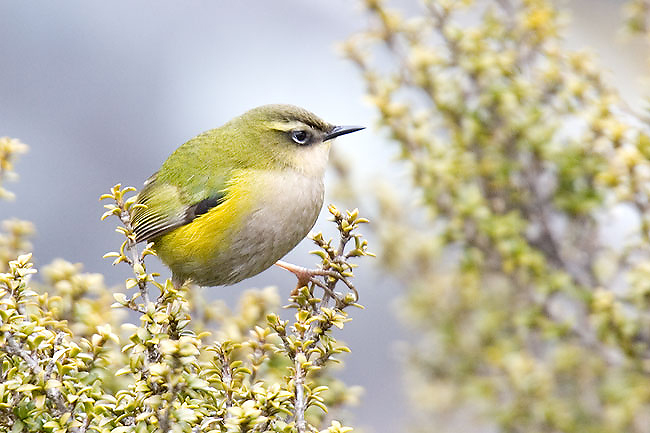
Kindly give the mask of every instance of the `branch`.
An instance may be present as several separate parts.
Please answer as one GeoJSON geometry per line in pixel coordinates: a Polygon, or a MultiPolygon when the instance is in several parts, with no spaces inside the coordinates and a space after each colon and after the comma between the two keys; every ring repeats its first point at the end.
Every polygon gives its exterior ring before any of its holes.
{"type": "MultiPolygon", "coordinates": [[[[24,349],[16,342],[11,332],[7,331],[4,331],[5,336],[8,346],[8,353],[22,358],[36,377],[43,377],[46,382],[51,377],[51,374],[44,371],[36,360],[24,349]]],[[[46,395],[55,403],[57,411],[53,415],[57,417],[67,412],[72,412],[66,405],[58,388],[46,388],[45,391],[46,395]]]]}
{"type": "Polygon", "coordinates": [[[100,200],[109,199],[113,200],[115,204],[110,204],[103,206],[108,210],[100,217],[103,220],[113,215],[118,217],[122,225],[117,227],[116,231],[122,233],[126,238],[121,247],[119,252],[111,252],[104,255],[105,258],[115,257],[113,265],[123,262],[127,263],[133,271],[135,277],[127,280],[127,288],[137,285],[143,302],[142,306],[135,303],[135,296],[130,299],[117,299],[122,305],[140,313],[145,313],[150,302],[148,291],[149,281],[161,289],[159,284],[155,281],[156,273],[147,273],[144,259],[148,255],[156,255],[149,243],[141,253],[138,251],[135,232],[130,219],[131,210],[140,205],[135,203],[136,195],[125,200],[125,194],[137,191],[132,187],[121,188],[121,184],[116,184],[108,194],[101,195],[100,200]]]}

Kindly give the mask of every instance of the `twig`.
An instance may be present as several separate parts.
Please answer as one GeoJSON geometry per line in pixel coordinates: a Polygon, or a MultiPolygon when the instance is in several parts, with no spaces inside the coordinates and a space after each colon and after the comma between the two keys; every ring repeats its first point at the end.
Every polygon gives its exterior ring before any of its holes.
{"type": "MultiPolygon", "coordinates": [[[[51,376],[44,371],[36,360],[24,349],[17,343],[13,336],[8,330],[4,332],[7,343],[8,353],[18,356],[23,359],[35,376],[45,377],[45,380],[49,379],[51,376]]],[[[62,396],[58,388],[54,387],[45,390],[46,395],[55,403],[57,411],[53,414],[58,417],[67,412],[71,412],[66,406],[62,396]]]]}
{"type": "MultiPolygon", "coordinates": [[[[141,275],[134,269],[136,264],[140,265],[144,269],[146,269],[142,255],[138,251],[136,242],[132,238],[132,236],[127,236],[127,241],[126,248],[130,255],[130,264],[134,271],[140,293],[145,306],[145,310],[150,301],[148,291],[147,282],[138,277],[141,275]]],[[[131,233],[133,233],[133,228],[130,221],[130,215],[128,211],[124,206],[123,200],[121,203],[117,202],[121,209],[120,218],[121,221],[127,230],[131,233]]]]}
{"type": "Polygon", "coordinates": [[[294,379],[294,383],[296,391],[295,396],[295,416],[296,426],[298,433],[307,433],[307,424],[305,418],[305,414],[307,403],[304,394],[304,371],[301,364],[302,364],[300,360],[296,359],[294,362],[295,372],[294,379]]]}

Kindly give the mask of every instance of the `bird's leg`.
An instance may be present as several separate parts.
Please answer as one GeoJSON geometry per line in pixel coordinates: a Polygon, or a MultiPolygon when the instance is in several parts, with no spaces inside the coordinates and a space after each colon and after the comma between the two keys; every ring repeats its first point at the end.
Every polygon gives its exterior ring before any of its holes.
{"type": "Polygon", "coordinates": [[[309,269],[280,260],[278,260],[275,265],[284,269],[294,274],[298,279],[296,288],[292,291],[291,295],[296,295],[301,287],[307,286],[311,280],[312,274],[309,269]]]}
{"type": "Polygon", "coordinates": [[[180,277],[175,274],[172,274],[172,281],[174,289],[179,290],[180,290],[183,285],[185,284],[186,280],[185,278],[180,277]]]}
{"type": "Polygon", "coordinates": [[[296,288],[292,291],[291,295],[296,295],[301,287],[307,286],[311,280],[313,276],[325,275],[324,271],[317,269],[308,269],[304,267],[296,265],[280,260],[278,260],[275,265],[284,269],[292,273],[296,276],[298,280],[296,288]]]}

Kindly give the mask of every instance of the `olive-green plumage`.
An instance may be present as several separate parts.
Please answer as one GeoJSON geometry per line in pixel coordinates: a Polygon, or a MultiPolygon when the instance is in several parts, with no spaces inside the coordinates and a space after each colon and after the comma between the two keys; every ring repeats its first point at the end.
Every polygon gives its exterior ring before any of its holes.
{"type": "Polygon", "coordinates": [[[306,110],[290,105],[268,105],[253,109],[218,128],[204,132],[179,147],[164,163],[158,172],[149,178],[137,198],[138,203],[131,217],[137,241],[153,241],[155,250],[163,262],[171,268],[176,284],[190,279],[201,285],[220,285],[231,284],[259,273],[290,251],[311,229],[322,206],[323,196],[322,180],[329,151],[329,139],[361,129],[357,127],[337,127],[325,122],[306,110]]]}

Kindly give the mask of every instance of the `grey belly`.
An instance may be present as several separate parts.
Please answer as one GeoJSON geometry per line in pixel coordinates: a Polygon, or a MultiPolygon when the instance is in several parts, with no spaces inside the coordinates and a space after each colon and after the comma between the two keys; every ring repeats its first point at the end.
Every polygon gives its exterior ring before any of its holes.
{"type": "Polygon", "coordinates": [[[231,285],[264,271],[294,248],[301,240],[305,238],[314,225],[322,207],[323,201],[323,186],[321,180],[304,183],[304,178],[300,185],[290,185],[284,184],[282,194],[274,197],[264,197],[260,204],[247,218],[242,228],[232,240],[227,252],[214,257],[210,272],[199,272],[194,275],[195,283],[206,286],[231,285]]]}

